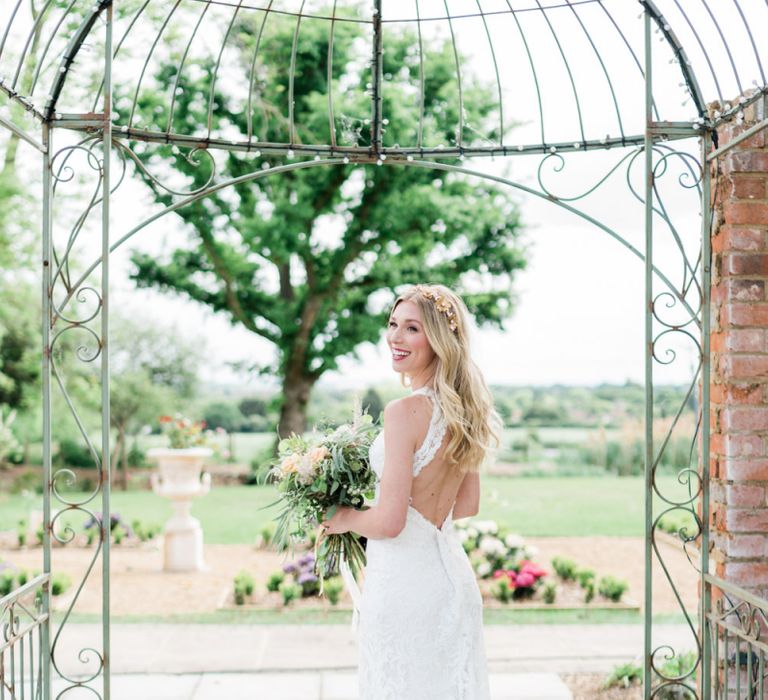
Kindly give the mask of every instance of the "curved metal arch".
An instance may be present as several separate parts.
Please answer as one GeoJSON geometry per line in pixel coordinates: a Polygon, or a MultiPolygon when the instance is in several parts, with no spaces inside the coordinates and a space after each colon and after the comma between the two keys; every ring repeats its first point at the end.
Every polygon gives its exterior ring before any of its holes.
{"type": "Polygon", "coordinates": [[[45,120],[50,122],[53,118],[56,110],[56,106],[67,79],[69,70],[100,15],[106,8],[112,5],[112,0],[99,0],[82,23],[68,45],[61,60],[60,67],[50,93],[43,113],[45,120]]]}
{"type": "Polygon", "coordinates": [[[707,112],[704,97],[697,80],[690,67],[690,62],[682,45],[672,30],[669,24],[652,0],[638,0],[646,9],[672,48],[677,58],[681,71],[694,99],[699,117],[707,117],[707,112]]]}
{"type": "MultiPolygon", "coordinates": [[[[391,166],[414,167],[458,173],[505,185],[528,193],[557,206],[589,222],[609,235],[635,255],[641,261],[645,261],[645,256],[627,240],[610,227],[575,207],[548,194],[503,177],[459,166],[432,161],[402,160],[388,160],[384,162],[391,166]]],[[[148,225],[185,206],[226,188],[272,175],[315,167],[347,165],[343,159],[332,158],[291,163],[257,171],[223,181],[203,190],[197,191],[153,214],[127,232],[111,245],[109,249],[110,254],[148,225]]],[[[696,326],[700,325],[698,316],[664,273],[652,264],[652,270],[685,309],[696,326]]],[[[77,281],[71,285],[70,291],[62,301],[59,307],[64,308],[71,298],[87,279],[101,264],[102,260],[98,259],[88,266],[77,281]]],[[[371,161],[356,161],[362,163],[371,163],[371,161]]]]}
{"type": "MultiPolygon", "coordinates": [[[[488,68],[489,74],[495,74],[499,114],[503,115],[504,105],[499,95],[515,85],[501,84],[499,68],[502,63],[497,57],[498,36],[494,41],[488,29],[487,17],[493,17],[496,22],[505,17],[509,19],[516,50],[527,50],[528,62],[532,64],[538,107],[538,143],[526,144],[521,150],[527,153],[540,151],[553,145],[560,150],[567,150],[577,140],[580,148],[596,148],[641,143],[642,135],[634,132],[635,128],[625,128],[626,115],[620,111],[625,101],[618,99],[613,87],[619,78],[626,76],[611,73],[615,68],[603,56],[605,48],[598,41],[601,37],[592,24],[608,18],[610,23],[604,27],[606,34],[619,39],[617,48],[627,63],[628,73],[637,83],[639,90],[644,79],[643,70],[627,37],[632,29],[624,12],[627,4],[610,6],[611,0],[563,0],[559,2],[534,0],[514,8],[509,1],[503,6],[486,10],[479,0],[461,12],[449,9],[447,2],[444,11],[439,11],[435,17],[425,17],[418,12],[418,0],[413,0],[417,15],[405,17],[414,8],[403,4],[403,17],[374,15],[346,16],[337,10],[340,3],[334,2],[332,12],[319,12],[305,9],[304,4],[297,0],[277,9],[268,0],[193,0],[205,9],[213,5],[233,8],[218,51],[217,71],[235,19],[240,12],[262,13],[265,21],[268,15],[281,15],[295,18],[297,28],[302,20],[328,22],[330,28],[339,23],[344,22],[374,27],[374,47],[381,44],[382,34],[398,23],[415,23],[422,43],[422,25],[444,23],[450,31],[454,52],[464,26],[459,27],[459,20],[479,20],[485,28],[485,37],[491,52],[491,64],[488,68]],[[597,59],[595,75],[604,91],[605,108],[617,112],[619,136],[597,139],[586,135],[587,125],[594,131],[605,126],[612,130],[616,125],[602,124],[602,118],[592,124],[593,117],[589,116],[589,125],[584,119],[580,104],[582,97],[579,83],[584,80],[583,70],[577,75],[571,74],[573,53],[579,49],[568,46],[567,55],[563,55],[567,79],[559,76],[546,84],[552,95],[561,94],[564,100],[572,93],[579,119],[573,123],[579,127],[579,133],[566,134],[566,138],[551,138],[555,135],[545,135],[545,123],[550,115],[545,113],[541,91],[543,87],[537,74],[535,62],[527,47],[526,28],[519,23],[525,16],[542,16],[556,45],[563,54],[567,49],[559,43],[570,33],[586,36],[585,51],[597,59]],[[566,28],[553,26],[549,18],[568,21],[566,28]],[[595,14],[590,14],[590,8],[595,8],[595,14]]],[[[638,0],[638,5],[651,19],[665,43],[670,49],[682,77],[682,83],[690,94],[697,117],[691,121],[704,124],[708,130],[720,122],[737,117],[742,108],[768,92],[768,85],[764,85],[766,73],[764,65],[766,61],[749,25],[759,21],[760,8],[742,8],[738,0],[731,0],[737,12],[733,13],[734,25],[728,30],[718,22],[718,16],[722,18],[724,10],[719,7],[711,7],[703,0],[701,11],[696,14],[676,0],[638,0]],[[728,75],[729,81],[741,88],[753,77],[747,71],[752,71],[759,80],[751,80],[758,89],[744,93],[733,104],[727,103],[712,115],[708,114],[707,99],[697,74],[700,69],[708,79],[714,79],[720,102],[725,88],[717,83],[716,61],[712,57],[712,51],[724,47],[733,76],[728,75]],[[751,50],[745,57],[735,55],[730,48],[745,30],[751,50]],[[709,32],[715,42],[710,46],[701,32],[709,32]],[[697,64],[692,63],[689,53],[692,48],[697,64]],[[675,31],[675,25],[684,34],[680,35],[675,31]],[[675,20],[670,20],[671,12],[675,20]]],[[[56,122],[61,98],[72,75],[72,67],[106,7],[113,6],[114,0],[97,0],[96,4],[84,10],[85,2],[79,5],[83,12],[84,18],[67,43],[63,52],[59,47],[66,27],[61,16],[51,14],[59,11],[55,4],[47,3],[43,11],[50,15],[55,26],[46,41],[44,54],[61,52],[61,57],[50,84],[50,89],[40,85],[39,91],[47,90],[45,106],[41,109],[34,96],[24,96],[9,82],[0,77],[0,90],[44,122],[56,122]],[[52,49],[54,37],[60,38],[52,49]]],[[[454,150],[433,148],[433,144],[423,144],[420,137],[402,149],[403,154],[416,150],[421,158],[452,156],[454,151],[468,155],[516,155],[515,149],[504,147],[503,120],[501,116],[502,132],[496,148],[485,144],[464,142],[463,111],[459,109],[457,129],[459,138],[457,146],[454,150]]],[[[125,124],[117,120],[116,127],[127,125],[131,135],[137,137],[173,139],[186,137],[205,141],[205,146],[211,148],[225,148],[233,142],[231,136],[219,139],[211,133],[210,116],[207,127],[200,133],[174,134],[170,123],[152,124],[148,130],[133,130],[130,120],[125,124]]],[[[146,0],[136,12],[133,8],[124,18],[129,25],[114,54],[115,59],[120,53],[120,48],[129,33],[137,35],[144,25],[139,26],[136,21],[143,12],[142,22],[151,21],[144,9],[153,0],[146,0]]],[[[12,27],[20,27],[24,23],[16,17],[20,2],[16,2],[14,10],[8,18],[0,44],[0,72],[2,72],[2,60],[7,52],[7,40],[12,27]]],[[[337,155],[332,109],[330,129],[327,139],[321,137],[316,144],[304,144],[332,156],[337,155]]],[[[10,73],[18,75],[25,61],[30,59],[25,46],[19,62],[11,67],[10,73]]],[[[372,133],[378,133],[381,111],[372,110],[372,133]]],[[[372,95],[381,95],[380,75],[374,74],[372,95]]],[[[287,149],[297,142],[292,130],[280,145],[287,149]]],[[[247,149],[254,148],[254,140],[250,132],[242,135],[247,149]]],[[[77,124],[71,118],[67,124],[68,128],[88,129],[90,124],[77,124]]],[[[419,106],[419,113],[417,134],[422,134],[423,106],[419,106]]],[[[45,81],[40,73],[41,65],[36,65],[34,84],[45,81]]],[[[657,121],[662,116],[652,94],[651,98],[657,121]]],[[[288,100],[289,122],[293,124],[292,100],[288,100]]],[[[462,67],[457,65],[455,79],[461,82],[462,67]]],[[[213,106],[211,94],[207,95],[209,114],[213,106]]],[[[290,92],[294,86],[292,72],[287,86],[290,92]]],[[[253,79],[253,69],[248,77],[250,95],[253,79]]],[[[296,36],[290,54],[292,60],[296,50],[296,36]]],[[[134,101],[142,87],[140,82],[135,88],[134,101]]],[[[384,153],[375,141],[373,151],[384,153]]],[[[73,0],[67,9],[67,13],[76,5],[73,0]]],[[[216,18],[209,13],[209,21],[216,22],[216,18]]],[[[210,86],[210,93],[214,91],[215,81],[210,86]]],[[[366,149],[361,147],[357,152],[363,154],[366,149]]],[[[99,90],[93,89],[97,99],[99,90]]],[[[419,67],[423,72],[423,59],[419,67]]],[[[137,50],[140,54],[143,48],[139,46],[137,50]]],[[[80,112],[88,114],[84,107],[80,112]]],[[[519,80],[518,75],[510,80],[519,80]]],[[[366,8],[365,13],[373,11],[366,8]]]]}

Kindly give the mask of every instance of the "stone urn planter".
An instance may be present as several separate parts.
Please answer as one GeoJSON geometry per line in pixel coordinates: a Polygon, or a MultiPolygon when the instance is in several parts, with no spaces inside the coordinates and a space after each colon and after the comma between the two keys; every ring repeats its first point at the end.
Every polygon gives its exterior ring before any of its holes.
{"type": "Polygon", "coordinates": [[[147,453],[148,458],[157,462],[158,470],[150,475],[153,490],[157,495],[171,499],[175,512],[164,526],[164,571],[174,572],[187,571],[201,571],[207,569],[203,557],[203,533],[199,520],[190,515],[192,500],[210,492],[211,475],[202,471],[204,460],[212,454],[212,449],[204,447],[192,447],[183,449],[163,448],[151,448],[147,453]]]}

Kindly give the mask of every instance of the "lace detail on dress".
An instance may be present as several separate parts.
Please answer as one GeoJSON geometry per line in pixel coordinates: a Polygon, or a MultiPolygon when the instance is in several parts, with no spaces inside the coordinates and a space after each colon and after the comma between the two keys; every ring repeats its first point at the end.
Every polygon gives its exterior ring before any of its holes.
{"type": "Polygon", "coordinates": [[[412,394],[423,394],[431,399],[433,406],[433,410],[427,434],[422,444],[414,453],[413,468],[413,476],[416,477],[424,467],[432,461],[440,447],[443,441],[447,427],[443,414],[436,397],[434,390],[425,386],[412,392],[412,394]]]}

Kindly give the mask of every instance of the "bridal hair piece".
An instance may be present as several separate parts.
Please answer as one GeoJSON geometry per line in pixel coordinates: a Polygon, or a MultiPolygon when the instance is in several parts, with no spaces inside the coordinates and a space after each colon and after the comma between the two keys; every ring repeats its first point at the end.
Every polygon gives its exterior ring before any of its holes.
{"type": "MultiPolygon", "coordinates": [[[[415,284],[404,289],[395,300],[390,313],[390,318],[398,304],[405,301],[414,303],[418,308],[424,332],[434,354],[433,385],[436,397],[445,419],[449,435],[444,454],[448,463],[460,473],[478,472],[486,461],[500,445],[501,420],[493,405],[493,399],[481,371],[471,357],[468,331],[470,314],[462,298],[443,284],[415,284]]],[[[406,374],[401,374],[401,383],[406,386],[406,374]]]]}
{"type": "Polygon", "coordinates": [[[424,288],[422,285],[418,285],[419,290],[424,298],[433,302],[435,306],[448,320],[449,327],[455,335],[458,329],[456,320],[456,316],[453,307],[446,297],[428,288],[424,288]]]}

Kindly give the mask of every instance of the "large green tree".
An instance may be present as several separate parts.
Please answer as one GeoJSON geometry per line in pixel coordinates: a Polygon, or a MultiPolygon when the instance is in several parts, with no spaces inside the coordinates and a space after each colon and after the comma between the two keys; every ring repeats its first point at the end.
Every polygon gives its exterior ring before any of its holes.
{"type": "MultiPolygon", "coordinates": [[[[134,278],[139,285],[177,292],[230,316],[233,322],[274,343],[276,357],[253,368],[283,378],[279,435],[304,431],[309,394],[320,377],[364,342],[377,342],[385,325],[389,301],[404,282],[440,282],[460,290],[479,322],[501,325],[512,309],[511,278],[525,263],[518,212],[508,193],[490,183],[424,168],[354,164],[315,167],[241,183],[177,210],[191,241],[164,258],[134,252],[134,278]]],[[[297,143],[324,143],[328,137],[328,30],[318,22],[303,25],[295,59],[294,114],[297,143]]],[[[332,77],[335,110],[339,117],[338,143],[366,144],[370,105],[364,86],[370,82],[370,66],[360,59],[356,43],[361,31],[353,23],[340,22],[334,35],[332,77]]],[[[413,143],[419,119],[419,64],[415,34],[388,33],[383,68],[386,81],[382,111],[388,120],[385,144],[413,143]]],[[[267,86],[288,85],[295,23],[271,17],[271,40],[262,42],[256,69],[258,80],[253,113],[254,132],[261,142],[285,141],[287,101],[270,102],[267,86]]],[[[455,58],[450,42],[425,41],[426,66],[423,128],[426,142],[453,143],[459,123],[455,58]]],[[[172,123],[184,133],[204,131],[213,64],[204,61],[180,74],[172,123]]],[[[464,69],[464,124],[473,132],[498,140],[495,91],[464,69]]],[[[178,156],[177,148],[136,143],[134,149],[155,174],[180,169],[191,187],[200,187],[211,174],[211,161],[198,155],[196,164],[178,156]]],[[[177,77],[176,63],[169,61],[156,75],[156,92],[143,91],[138,107],[146,123],[166,123],[170,93],[177,77]]],[[[233,127],[246,134],[242,95],[226,93],[227,81],[220,76],[215,89],[213,128],[233,127]]],[[[256,19],[246,16],[234,26],[231,36],[247,75],[258,31],[256,19]]],[[[235,178],[258,170],[262,162],[252,154],[233,152],[218,156],[218,178],[235,178]]],[[[173,197],[144,177],[158,202],[170,205],[173,197]]],[[[118,111],[129,108],[128,96],[118,99],[118,111]]]]}

